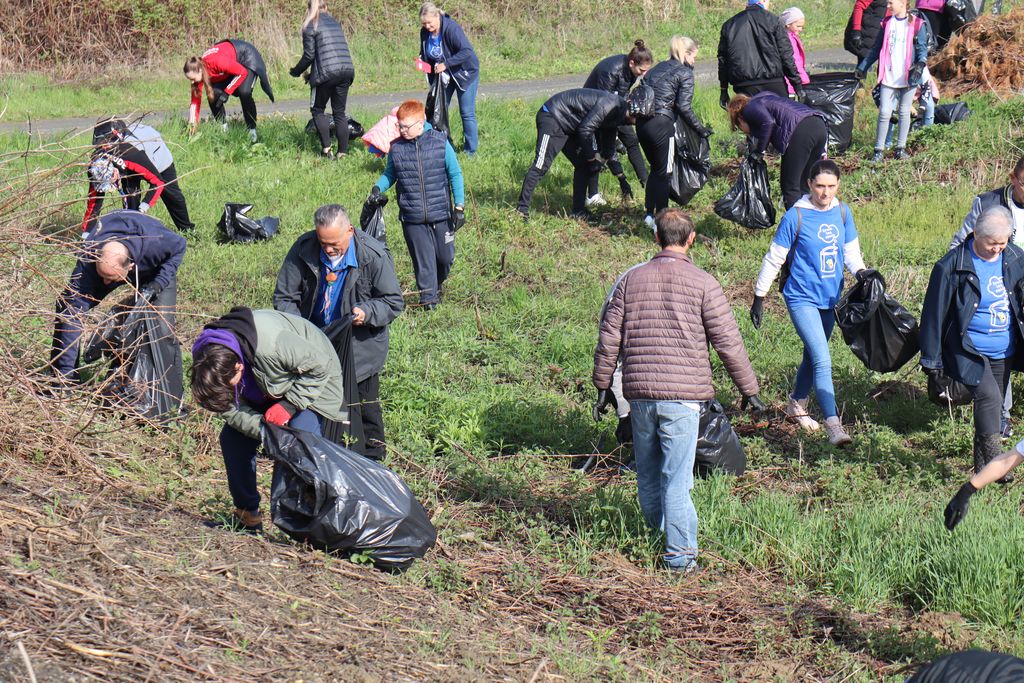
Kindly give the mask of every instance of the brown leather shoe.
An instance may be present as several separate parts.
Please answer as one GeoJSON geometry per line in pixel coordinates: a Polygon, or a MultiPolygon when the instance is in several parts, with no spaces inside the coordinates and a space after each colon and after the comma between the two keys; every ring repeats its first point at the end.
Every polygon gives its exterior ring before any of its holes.
{"type": "Polygon", "coordinates": [[[263,529],[262,521],[263,517],[259,511],[253,512],[235,508],[232,514],[232,525],[235,529],[249,533],[261,533],[263,529]]]}

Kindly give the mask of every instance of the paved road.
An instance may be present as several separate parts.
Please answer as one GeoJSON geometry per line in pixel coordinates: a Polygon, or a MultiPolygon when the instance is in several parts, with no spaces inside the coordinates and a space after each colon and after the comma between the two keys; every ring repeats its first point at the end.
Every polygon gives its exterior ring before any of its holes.
{"type": "MultiPolygon", "coordinates": [[[[580,86],[586,78],[586,73],[524,81],[515,81],[480,84],[479,97],[488,99],[532,98],[580,86]]],[[[38,120],[30,122],[12,122],[0,123],[0,133],[25,132],[30,131],[40,135],[48,135],[92,129],[96,116],[91,117],[38,120]]],[[[839,47],[811,52],[807,57],[807,68],[809,72],[839,71],[852,71],[855,65],[852,56],[839,47]]],[[[406,92],[378,94],[351,94],[348,101],[352,108],[386,110],[405,99],[424,97],[424,90],[406,92]]],[[[258,104],[260,114],[264,116],[276,114],[291,115],[297,114],[308,115],[309,101],[304,99],[283,101],[272,104],[263,101],[258,104]]],[[[714,85],[717,80],[716,61],[702,61],[697,64],[695,73],[698,83],[705,85],[714,85]]],[[[156,113],[156,118],[165,118],[184,115],[183,107],[181,111],[156,113]]]]}

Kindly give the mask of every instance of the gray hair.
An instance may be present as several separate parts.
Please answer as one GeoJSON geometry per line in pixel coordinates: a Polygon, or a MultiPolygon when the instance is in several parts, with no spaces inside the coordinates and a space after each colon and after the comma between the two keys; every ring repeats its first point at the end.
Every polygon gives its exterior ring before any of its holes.
{"type": "Polygon", "coordinates": [[[328,204],[317,209],[314,215],[314,225],[316,229],[331,226],[338,222],[351,223],[348,215],[344,207],[338,204],[328,204]]]}
{"type": "Polygon", "coordinates": [[[993,206],[982,211],[975,222],[974,233],[975,237],[1010,237],[1013,232],[1013,217],[1009,209],[1002,206],[993,206]]]}
{"type": "Polygon", "coordinates": [[[429,16],[440,16],[442,13],[441,9],[433,2],[428,0],[421,5],[419,16],[421,20],[429,16]]]}

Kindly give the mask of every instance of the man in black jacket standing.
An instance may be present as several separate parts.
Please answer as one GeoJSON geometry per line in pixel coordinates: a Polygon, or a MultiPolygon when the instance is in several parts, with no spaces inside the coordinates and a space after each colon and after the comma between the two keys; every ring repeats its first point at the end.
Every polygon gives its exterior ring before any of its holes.
{"type": "Polygon", "coordinates": [[[597,175],[614,152],[618,127],[627,122],[625,100],[616,94],[587,88],[577,88],[558,93],[546,101],[536,115],[537,137],[535,157],[524,179],[516,210],[525,221],[528,217],[530,203],[536,186],[549,169],[555,157],[562,151],[574,167],[571,217],[582,219],[591,219],[585,205],[590,178],[597,175]]]}
{"type": "MultiPolygon", "coordinates": [[[[362,423],[349,432],[359,440],[351,447],[368,457],[381,461],[385,455],[384,431],[379,399],[379,377],[388,353],[388,326],[405,308],[391,256],[384,245],[354,227],[341,205],[324,205],[314,215],[314,230],[300,236],[288,253],[279,273],[273,299],[274,309],[308,319],[323,330],[341,356],[350,348],[356,388],[354,392],[345,376],[346,403],[359,409],[350,411],[350,419],[360,418],[362,423]],[[350,335],[350,344],[341,343],[343,335],[350,335]]],[[[348,358],[340,358],[344,370],[348,358]]]]}
{"type": "Polygon", "coordinates": [[[768,90],[785,97],[789,96],[785,78],[793,83],[796,96],[801,102],[804,97],[800,76],[795,64],[791,45],[784,26],[778,16],[768,11],[769,0],[748,0],[747,8],[729,19],[722,26],[718,51],[719,78],[721,91],[720,104],[724,108],[730,100],[728,88],[731,84],[735,93],[751,95],[768,90]]]}

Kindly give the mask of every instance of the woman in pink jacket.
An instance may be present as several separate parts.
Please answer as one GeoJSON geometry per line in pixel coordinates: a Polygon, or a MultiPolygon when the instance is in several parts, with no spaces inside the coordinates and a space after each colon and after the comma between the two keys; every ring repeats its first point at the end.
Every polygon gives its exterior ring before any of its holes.
{"type": "MultiPolygon", "coordinates": [[[[801,84],[806,85],[810,82],[806,67],[806,60],[804,47],[799,36],[805,26],[805,15],[798,7],[791,7],[780,13],[780,18],[787,31],[792,48],[794,60],[798,72],[800,76],[801,84]]],[[[788,91],[791,96],[795,93],[793,85],[787,78],[788,91]]]]}

